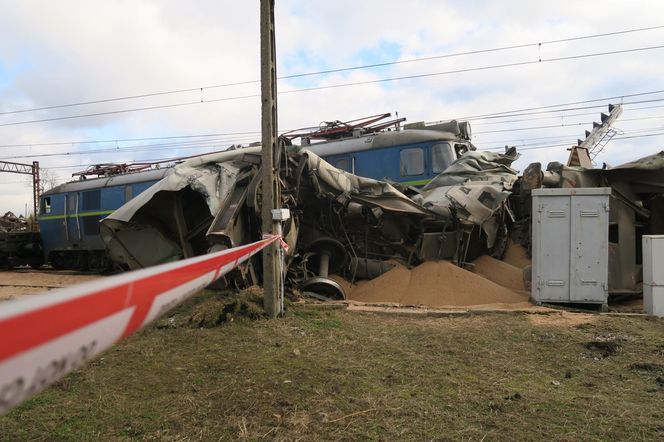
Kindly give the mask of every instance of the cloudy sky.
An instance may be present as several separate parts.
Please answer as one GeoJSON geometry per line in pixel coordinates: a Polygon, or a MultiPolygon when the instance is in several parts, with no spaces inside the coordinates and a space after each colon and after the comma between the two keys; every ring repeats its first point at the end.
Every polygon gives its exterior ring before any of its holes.
{"type": "MultiPolygon", "coordinates": [[[[411,122],[470,117],[476,145],[481,149],[495,149],[506,144],[521,146],[523,156],[516,165],[521,171],[531,162],[566,161],[566,145],[573,144],[610,103],[625,103],[623,113],[615,126],[621,130],[596,160],[614,165],[662,150],[664,143],[664,47],[664,15],[664,1],[446,1],[438,0],[384,1],[312,1],[276,0],[278,77],[290,77],[279,80],[279,131],[317,125],[326,120],[346,120],[384,112],[396,112],[411,122]],[[523,111],[506,118],[478,118],[482,115],[560,104],[559,108],[523,111]],[[304,76],[295,75],[398,61],[402,63],[304,76]],[[362,82],[354,86],[328,87],[362,82]],[[487,51],[512,46],[519,48],[487,51]],[[472,54],[442,57],[465,52],[472,54]]],[[[62,183],[73,173],[95,163],[158,160],[222,149],[233,143],[248,143],[260,139],[259,62],[259,1],[91,0],[0,0],[0,160],[30,163],[35,159],[62,183]],[[92,104],[61,106],[103,100],[92,104]]],[[[32,203],[28,176],[0,173],[0,210],[21,213],[32,203]]]]}

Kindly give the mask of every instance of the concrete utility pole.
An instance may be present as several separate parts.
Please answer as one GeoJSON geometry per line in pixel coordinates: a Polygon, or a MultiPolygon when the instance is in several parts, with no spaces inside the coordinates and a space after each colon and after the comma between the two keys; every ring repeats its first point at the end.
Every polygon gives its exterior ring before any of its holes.
{"type": "MultiPolygon", "coordinates": [[[[278,154],[277,135],[276,67],[276,60],[274,22],[274,0],[260,0],[261,77],[262,127],[262,232],[274,234],[278,232],[278,221],[273,220],[272,210],[281,207],[280,189],[277,177],[278,165],[275,160],[278,154]]],[[[263,250],[263,267],[264,307],[267,315],[272,318],[276,318],[281,311],[280,298],[281,272],[281,263],[278,252],[279,242],[275,242],[263,250]]]]}

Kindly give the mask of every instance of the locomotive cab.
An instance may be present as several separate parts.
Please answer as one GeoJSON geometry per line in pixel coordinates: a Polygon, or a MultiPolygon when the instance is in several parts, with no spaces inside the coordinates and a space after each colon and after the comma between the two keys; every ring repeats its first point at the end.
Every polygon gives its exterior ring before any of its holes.
{"type": "Polygon", "coordinates": [[[100,221],[131,199],[151,186],[165,176],[169,169],[164,168],[105,177],[74,181],[60,185],[46,192],[41,196],[38,220],[45,258],[54,268],[83,270],[92,269],[104,269],[112,265],[106,254],[105,245],[100,235],[100,221]]]}
{"type": "Polygon", "coordinates": [[[301,146],[313,151],[334,166],[345,171],[361,176],[377,179],[385,179],[413,186],[423,186],[453,163],[458,157],[475,148],[470,141],[470,127],[468,123],[452,121],[428,126],[423,123],[416,123],[393,130],[363,135],[356,135],[348,138],[310,144],[301,146]]]}

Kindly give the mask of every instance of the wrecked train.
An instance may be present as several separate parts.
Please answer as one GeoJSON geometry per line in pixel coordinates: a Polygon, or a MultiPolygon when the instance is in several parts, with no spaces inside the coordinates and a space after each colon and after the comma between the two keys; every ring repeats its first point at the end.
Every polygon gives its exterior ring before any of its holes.
{"type": "MultiPolygon", "coordinates": [[[[505,214],[502,210],[517,172],[508,167],[518,156],[514,150],[505,154],[470,151],[463,155],[422,190],[409,189],[416,194],[412,199],[388,182],[354,175],[333,166],[310,150],[293,147],[280,151],[279,174],[282,185],[283,206],[288,207],[293,215],[284,227],[284,235],[290,250],[287,259],[289,286],[315,292],[326,298],[344,298],[343,290],[325,275],[334,273],[346,275],[350,279],[366,277],[380,271],[385,260],[393,257],[411,265],[430,259],[448,258],[463,262],[483,253],[499,253],[506,240],[505,214]]],[[[260,238],[260,198],[261,192],[260,147],[249,147],[199,157],[185,161],[174,168],[172,173],[102,221],[102,236],[114,261],[132,269],[140,268],[235,246],[260,238]]],[[[258,257],[226,278],[229,284],[237,286],[257,283],[260,278],[260,266],[255,265],[258,257]]]]}
{"type": "MultiPolygon", "coordinates": [[[[468,151],[422,188],[399,187],[392,183],[354,175],[331,165],[311,150],[292,148],[280,151],[279,174],[282,185],[283,206],[289,208],[293,216],[284,227],[285,239],[290,247],[287,262],[289,286],[329,299],[344,298],[343,288],[328,276],[336,273],[350,280],[371,278],[386,270],[385,261],[395,259],[409,265],[431,260],[448,259],[462,265],[483,254],[501,258],[510,240],[529,247],[531,239],[530,190],[543,187],[611,187],[608,290],[610,294],[639,292],[641,283],[640,236],[646,233],[664,233],[664,174],[664,152],[614,168],[596,169],[553,163],[545,170],[535,162],[520,179],[511,165],[519,156],[513,148],[504,153],[468,151]]],[[[139,268],[231,247],[260,238],[260,147],[249,147],[191,159],[175,167],[173,173],[102,221],[102,235],[113,260],[129,268],[139,268]]],[[[227,278],[227,284],[238,287],[260,281],[259,256],[227,278]]]]}
{"type": "Polygon", "coordinates": [[[43,254],[42,262],[48,262],[56,269],[65,269],[86,270],[91,269],[102,270],[108,268],[112,263],[107,256],[104,244],[99,233],[100,220],[135,197],[165,176],[169,169],[154,169],[90,179],[84,179],[60,185],[42,194],[40,200],[38,220],[43,250],[38,251],[43,254]]]}
{"type": "MultiPolygon", "coordinates": [[[[469,127],[453,121],[426,128],[408,126],[377,130],[345,124],[327,124],[318,131],[296,134],[303,140],[309,137],[326,141],[295,146],[291,141],[298,136],[284,136],[276,160],[282,191],[282,203],[293,215],[283,227],[290,251],[286,258],[289,286],[329,299],[344,298],[343,288],[327,276],[337,273],[351,281],[375,276],[386,270],[385,260],[395,259],[411,266],[428,260],[449,259],[462,265],[485,253],[501,259],[509,240],[530,247],[530,190],[543,187],[611,187],[611,205],[609,293],[634,293],[640,291],[640,234],[662,233],[664,153],[611,169],[594,169],[585,165],[552,163],[545,169],[533,163],[520,178],[511,165],[519,156],[514,148],[502,153],[476,151],[470,142],[469,127]],[[377,158],[389,158],[391,167],[373,172],[374,177],[389,177],[385,182],[349,172],[363,170],[361,161],[378,164],[377,158]],[[434,175],[434,159],[441,144],[448,150],[447,159],[436,167],[444,170],[434,175]],[[419,169],[407,161],[418,158],[419,169]]],[[[135,269],[233,247],[260,238],[261,162],[260,147],[254,146],[191,158],[174,167],[164,178],[102,220],[100,231],[111,260],[125,268],[135,269]]],[[[259,256],[226,277],[226,284],[238,287],[260,282],[259,256]]]]}

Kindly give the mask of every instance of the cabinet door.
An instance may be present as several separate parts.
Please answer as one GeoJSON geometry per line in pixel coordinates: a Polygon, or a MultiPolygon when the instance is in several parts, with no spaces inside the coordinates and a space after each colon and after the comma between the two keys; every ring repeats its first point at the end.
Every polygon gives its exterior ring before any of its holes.
{"type": "Polygon", "coordinates": [[[536,277],[533,287],[536,291],[534,298],[539,301],[562,302],[569,302],[570,248],[570,196],[552,196],[539,199],[534,219],[536,223],[533,227],[533,235],[537,243],[534,252],[534,268],[536,277]]]}
{"type": "Polygon", "coordinates": [[[571,266],[570,270],[571,284],[571,290],[570,297],[572,302],[591,302],[606,303],[607,295],[608,261],[608,198],[600,196],[596,197],[588,196],[573,196],[572,201],[571,266]]]}

